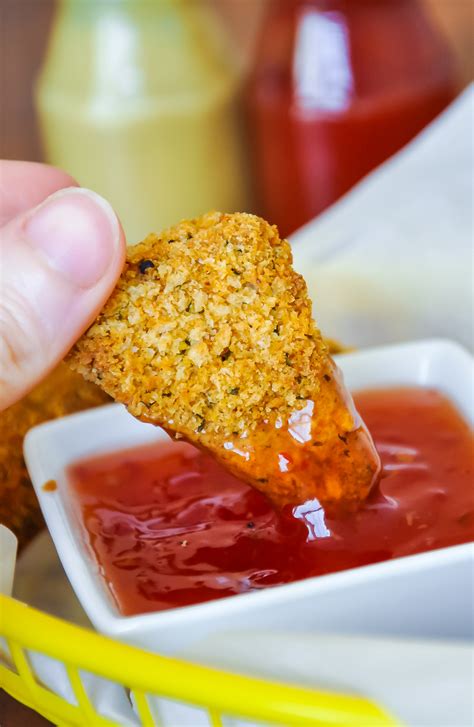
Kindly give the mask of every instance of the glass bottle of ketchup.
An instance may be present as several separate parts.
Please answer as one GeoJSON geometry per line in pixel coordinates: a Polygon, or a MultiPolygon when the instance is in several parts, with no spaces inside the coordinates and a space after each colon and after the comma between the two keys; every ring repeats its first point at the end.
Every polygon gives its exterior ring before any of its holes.
{"type": "Polygon", "coordinates": [[[328,207],[370,171],[402,147],[447,106],[457,92],[455,67],[449,49],[417,0],[271,0],[257,44],[256,58],[247,89],[247,104],[260,214],[278,225],[281,234],[286,236],[328,207]]]}

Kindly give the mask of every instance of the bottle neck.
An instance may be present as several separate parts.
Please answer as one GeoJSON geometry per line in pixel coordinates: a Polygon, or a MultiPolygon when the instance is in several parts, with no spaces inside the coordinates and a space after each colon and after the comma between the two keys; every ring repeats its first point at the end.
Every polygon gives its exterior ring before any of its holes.
{"type": "Polygon", "coordinates": [[[60,4],[64,5],[85,6],[89,6],[91,9],[122,6],[137,7],[135,6],[148,7],[153,6],[157,9],[172,7],[186,4],[187,0],[60,0],[60,4]]]}
{"type": "Polygon", "coordinates": [[[59,8],[89,17],[97,17],[109,13],[113,13],[120,12],[129,15],[134,15],[143,16],[147,15],[155,17],[172,12],[182,12],[191,6],[188,0],[60,0],[59,8]]]}
{"type": "Polygon", "coordinates": [[[182,94],[187,97],[205,85],[229,85],[235,81],[239,71],[238,60],[232,50],[226,34],[208,4],[194,0],[60,0],[42,75],[52,86],[70,88],[73,79],[77,89],[81,86],[83,95],[121,95],[127,85],[150,97],[182,94]]]}

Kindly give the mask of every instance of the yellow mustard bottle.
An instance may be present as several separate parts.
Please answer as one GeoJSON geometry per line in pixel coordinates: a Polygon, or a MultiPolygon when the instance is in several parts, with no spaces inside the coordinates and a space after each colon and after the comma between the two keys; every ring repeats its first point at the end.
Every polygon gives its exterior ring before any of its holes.
{"type": "Polygon", "coordinates": [[[245,163],[237,107],[239,84],[239,63],[214,16],[201,0],[61,0],[44,64],[37,83],[36,101],[47,161],[68,171],[82,184],[107,197],[117,210],[130,243],[180,220],[213,209],[231,212],[247,208],[245,163]]]}

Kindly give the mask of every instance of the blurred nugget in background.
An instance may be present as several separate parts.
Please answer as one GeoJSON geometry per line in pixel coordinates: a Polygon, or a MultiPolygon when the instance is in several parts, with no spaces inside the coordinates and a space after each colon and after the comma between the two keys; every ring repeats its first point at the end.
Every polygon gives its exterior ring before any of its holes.
{"type": "Polygon", "coordinates": [[[109,400],[108,396],[93,384],[85,382],[81,375],[73,373],[65,364],[60,364],[51,374],[26,397],[0,414],[0,522],[8,527],[17,535],[21,549],[45,524],[24,462],[22,449],[24,436],[30,428],[45,421],[103,404],[109,400]]]}

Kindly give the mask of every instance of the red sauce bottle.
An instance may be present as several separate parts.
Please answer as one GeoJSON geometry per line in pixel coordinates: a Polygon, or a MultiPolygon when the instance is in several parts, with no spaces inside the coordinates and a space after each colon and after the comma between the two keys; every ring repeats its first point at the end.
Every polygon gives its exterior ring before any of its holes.
{"type": "Polygon", "coordinates": [[[450,103],[457,91],[455,68],[449,49],[417,0],[272,0],[263,23],[247,91],[247,105],[255,167],[254,171],[261,214],[279,226],[280,233],[286,236],[328,207],[371,170],[401,148],[450,103]]]}

